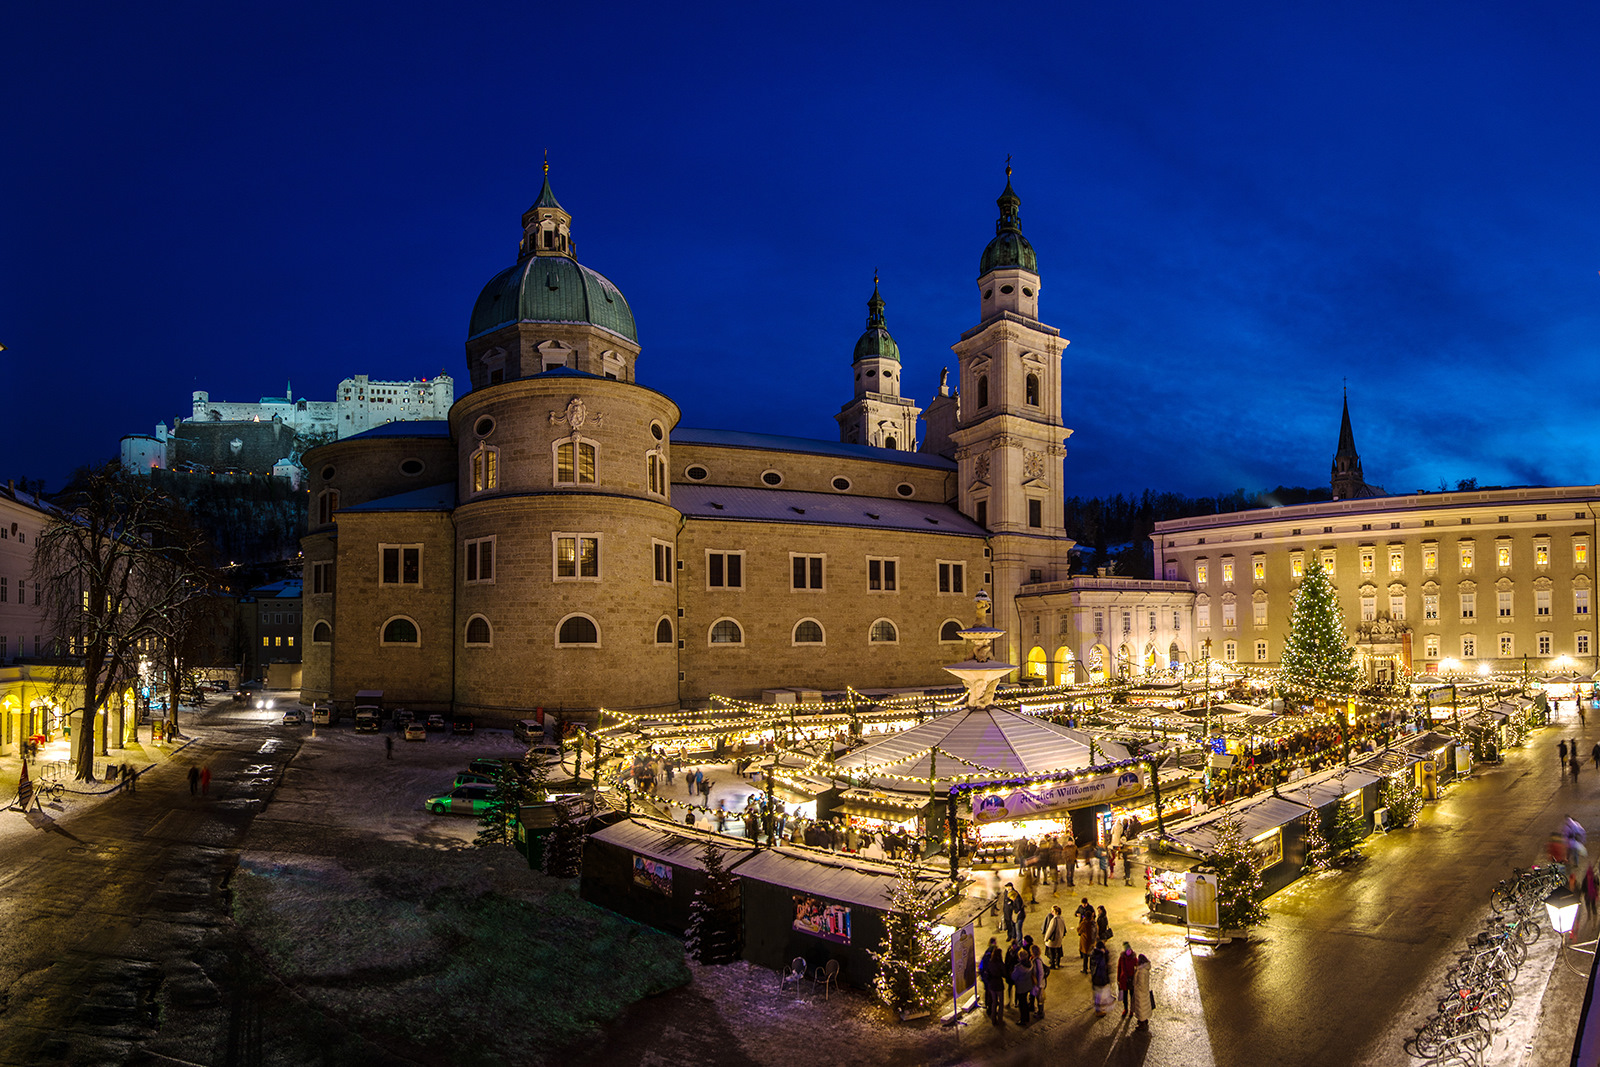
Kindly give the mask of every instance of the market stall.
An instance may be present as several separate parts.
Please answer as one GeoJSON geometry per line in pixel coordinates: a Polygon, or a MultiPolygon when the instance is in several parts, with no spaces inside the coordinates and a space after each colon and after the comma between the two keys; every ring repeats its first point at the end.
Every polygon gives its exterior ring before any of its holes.
{"type": "Polygon", "coordinates": [[[1239,817],[1242,836],[1261,858],[1263,883],[1268,894],[1278,891],[1299,877],[1303,866],[1303,819],[1313,808],[1285,797],[1266,794],[1242,800],[1170,824],[1166,836],[1157,839],[1149,861],[1147,889],[1151,918],[1181,922],[1187,920],[1182,875],[1214,853],[1217,842],[1216,822],[1228,813],[1239,817]]]}
{"type": "Polygon", "coordinates": [[[708,843],[721,849],[723,869],[733,869],[756,851],[755,844],[731,837],[693,829],[650,818],[628,818],[593,832],[585,839],[579,891],[581,898],[637,921],[681,935],[687,928],[695,891],[705,887],[704,854],[708,843]]]}

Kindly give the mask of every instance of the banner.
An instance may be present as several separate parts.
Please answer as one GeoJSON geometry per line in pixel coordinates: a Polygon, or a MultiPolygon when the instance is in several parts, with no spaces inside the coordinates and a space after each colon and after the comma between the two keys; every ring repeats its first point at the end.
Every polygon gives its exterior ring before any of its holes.
{"type": "Polygon", "coordinates": [[[1221,925],[1217,901],[1217,884],[1216,875],[1209,873],[1199,873],[1191,871],[1186,873],[1186,909],[1188,926],[1216,929],[1221,925]]]}
{"type": "Polygon", "coordinates": [[[1119,774],[1106,775],[1086,780],[1064,782],[1032,789],[1021,788],[1008,793],[971,796],[972,820],[979,824],[1031,818],[1049,813],[1102,804],[1139,795],[1144,791],[1143,771],[1130,769],[1119,774]]]}
{"type": "Polygon", "coordinates": [[[977,976],[976,963],[976,944],[973,923],[969,922],[956,930],[951,940],[951,951],[953,1002],[957,1009],[961,1008],[964,997],[969,993],[976,995],[977,976]]]}

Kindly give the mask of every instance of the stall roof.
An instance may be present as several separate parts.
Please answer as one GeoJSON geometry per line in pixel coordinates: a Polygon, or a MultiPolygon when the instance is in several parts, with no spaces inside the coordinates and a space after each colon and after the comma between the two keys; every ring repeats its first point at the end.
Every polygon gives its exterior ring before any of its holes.
{"type": "Polygon", "coordinates": [[[1421,761],[1422,757],[1413,752],[1398,748],[1389,748],[1362,762],[1360,766],[1364,769],[1381,776],[1388,776],[1410,765],[1421,761]]]}
{"type": "Polygon", "coordinates": [[[1284,784],[1279,787],[1280,794],[1301,803],[1319,808],[1333,801],[1376,782],[1380,776],[1366,770],[1347,768],[1341,780],[1339,772],[1324,772],[1284,784]]]}
{"type": "MultiPolygon", "coordinates": [[[[741,877],[841,902],[886,911],[897,880],[897,870],[889,865],[821,859],[792,848],[763,849],[739,864],[737,874],[741,877]]],[[[919,878],[930,890],[941,883],[940,876],[931,869],[927,877],[919,878]]]]}
{"type": "Polygon", "coordinates": [[[841,795],[839,803],[833,809],[832,813],[878,819],[888,822],[900,823],[924,814],[929,806],[926,799],[916,805],[897,803],[886,797],[876,796],[864,790],[847,790],[841,795]]]}
{"type": "Polygon", "coordinates": [[[1311,810],[1305,805],[1279,797],[1265,795],[1237,802],[1184,820],[1169,828],[1167,836],[1188,847],[1208,852],[1216,845],[1215,823],[1226,813],[1231,812],[1240,816],[1243,836],[1247,840],[1277,828],[1307,814],[1311,810]]]}
{"type": "MultiPolygon", "coordinates": [[[[941,714],[917,726],[874,741],[836,760],[842,772],[882,773],[924,779],[930,772],[929,748],[936,746],[948,756],[939,759],[936,770],[942,780],[953,780],[986,773],[978,768],[993,768],[1006,775],[1041,774],[1127,760],[1128,752],[1121,744],[1096,742],[1097,755],[1091,759],[1090,735],[998,706],[980,709],[964,708],[941,714]]],[[[916,789],[915,783],[904,783],[896,788],[916,789]]]]}
{"type": "Polygon", "coordinates": [[[620,821],[590,834],[590,838],[625,849],[664,863],[695,870],[703,870],[703,855],[706,844],[713,843],[735,854],[723,860],[725,869],[741,862],[740,855],[756,852],[754,844],[724,835],[693,830],[685,826],[639,818],[620,821]]]}
{"type": "Polygon", "coordinates": [[[1403,742],[1403,746],[1412,752],[1435,752],[1457,743],[1456,738],[1432,730],[1403,742]]]}

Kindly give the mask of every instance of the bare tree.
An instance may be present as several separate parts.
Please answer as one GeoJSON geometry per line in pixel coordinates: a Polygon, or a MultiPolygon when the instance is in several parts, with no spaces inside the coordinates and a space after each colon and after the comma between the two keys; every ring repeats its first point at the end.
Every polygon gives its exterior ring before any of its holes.
{"type": "Polygon", "coordinates": [[[46,594],[45,622],[57,647],[81,662],[83,720],[73,754],[76,778],[87,781],[94,778],[94,735],[97,718],[106,711],[108,700],[136,671],[141,656],[163,654],[174,631],[172,618],[205,592],[204,543],[177,505],[147,479],[128,473],[115,460],[101,467],[81,470],[56,504],[58,512],[35,542],[34,575],[46,594]]]}

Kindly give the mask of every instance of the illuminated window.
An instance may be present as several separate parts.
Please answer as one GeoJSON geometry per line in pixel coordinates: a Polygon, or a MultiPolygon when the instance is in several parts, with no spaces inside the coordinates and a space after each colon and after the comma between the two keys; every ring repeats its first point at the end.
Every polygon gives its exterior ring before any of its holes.
{"type": "Polygon", "coordinates": [[[558,580],[599,580],[600,539],[598,534],[553,533],[554,559],[554,577],[558,580]]]}
{"type": "Polygon", "coordinates": [[[471,455],[470,464],[470,472],[472,491],[476,493],[493,490],[498,487],[498,448],[481,444],[471,455]]]}
{"type": "Polygon", "coordinates": [[[1252,576],[1254,581],[1264,581],[1266,567],[1264,557],[1259,555],[1252,558],[1252,576]]]}
{"type": "Polygon", "coordinates": [[[1463,542],[1459,548],[1459,552],[1460,568],[1462,572],[1469,572],[1473,569],[1474,553],[1474,546],[1468,542],[1463,542]]]}
{"type": "Polygon", "coordinates": [[[1223,627],[1226,629],[1231,629],[1235,627],[1235,604],[1231,602],[1227,602],[1222,605],[1222,611],[1223,627]]]}
{"type": "Polygon", "coordinates": [[[1210,627],[1210,610],[1208,604],[1201,604],[1196,606],[1196,624],[1198,628],[1206,629],[1210,627]]]}
{"type": "Polygon", "coordinates": [[[1404,552],[1402,547],[1395,546],[1391,546],[1389,553],[1389,572],[1393,575],[1397,575],[1403,573],[1404,567],[1404,552]]]}
{"type": "Polygon", "coordinates": [[[1512,635],[1508,634],[1499,635],[1499,655],[1503,658],[1508,658],[1514,655],[1514,640],[1512,635]]]}
{"type": "Polygon", "coordinates": [[[1510,568],[1512,559],[1512,551],[1509,543],[1497,544],[1496,551],[1496,559],[1497,567],[1502,568],[1510,568]]]}
{"type": "Polygon", "coordinates": [[[1323,569],[1331,580],[1335,575],[1335,554],[1332,550],[1321,553],[1321,564],[1323,569]]]}
{"type": "Polygon", "coordinates": [[[1424,643],[1424,652],[1425,658],[1435,659],[1439,657],[1440,653],[1440,637],[1436,634],[1430,634],[1425,636],[1424,643]]]}
{"type": "Polygon", "coordinates": [[[1364,576],[1369,576],[1375,573],[1375,549],[1364,547],[1360,551],[1360,573],[1364,576]]]}
{"type": "Polygon", "coordinates": [[[556,462],[555,482],[559,485],[594,484],[596,480],[597,446],[592,441],[567,439],[556,442],[555,446],[556,462]]]}
{"type": "Polygon", "coordinates": [[[1548,566],[1550,559],[1550,551],[1548,542],[1536,542],[1534,549],[1534,561],[1536,565],[1541,567],[1548,566]]]}
{"type": "Polygon", "coordinates": [[[1206,584],[1208,580],[1208,565],[1205,563],[1196,563],[1196,580],[1197,584],[1206,584]]]}
{"type": "Polygon", "coordinates": [[[1576,653],[1580,655],[1585,655],[1589,654],[1589,634],[1586,632],[1581,632],[1576,635],[1576,653]]]}
{"type": "Polygon", "coordinates": [[[1463,635],[1461,639],[1461,655],[1465,658],[1474,658],[1476,655],[1475,635],[1463,635]]]}
{"type": "Polygon", "coordinates": [[[1222,581],[1226,584],[1231,584],[1234,579],[1234,563],[1230,560],[1225,560],[1222,564],[1222,581]]]}
{"type": "Polygon", "coordinates": [[[1422,560],[1424,571],[1428,573],[1434,573],[1437,569],[1437,547],[1430,545],[1424,545],[1422,552],[1422,560]]]}
{"type": "Polygon", "coordinates": [[[262,638],[262,643],[263,647],[270,647],[270,637],[264,636],[262,638]]]}
{"type": "Polygon", "coordinates": [[[1475,592],[1462,592],[1459,594],[1460,604],[1461,619],[1471,619],[1475,617],[1475,592]]]}
{"type": "Polygon", "coordinates": [[[1268,658],[1268,643],[1265,641],[1257,641],[1255,644],[1255,658],[1257,662],[1266,662],[1268,658]]]}
{"type": "Polygon", "coordinates": [[[1574,540],[1573,546],[1574,558],[1574,563],[1581,566],[1587,564],[1587,539],[1580,538],[1574,540]]]}
{"type": "Polygon", "coordinates": [[[1237,662],[1237,643],[1234,641],[1225,641],[1223,649],[1225,661],[1231,663],[1237,662]]]}
{"type": "Polygon", "coordinates": [[[1300,552],[1291,553],[1291,573],[1293,579],[1298,580],[1302,578],[1304,573],[1304,555],[1300,552]]]}

